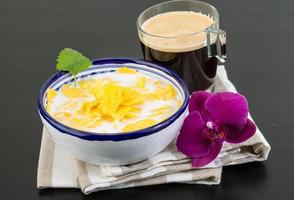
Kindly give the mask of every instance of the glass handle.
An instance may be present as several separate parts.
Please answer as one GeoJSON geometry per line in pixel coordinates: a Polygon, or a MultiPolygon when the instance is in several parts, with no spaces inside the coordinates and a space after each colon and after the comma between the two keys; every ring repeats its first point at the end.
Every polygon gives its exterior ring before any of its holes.
{"type": "Polygon", "coordinates": [[[214,30],[208,30],[206,31],[207,43],[208,57],[215,57],[222,63],[224,63],[226,58],[226,33],[224,30],[218,29],[219,30],[212,29],[214,30]],[[211,38],[212,40],[211,34],[215,34],[213,35],[216,36],[216,42],[215,40],[216,46],[216,51],[212,51],[211,46],[211,38]]]}
{"type": "Polygon", "coordinates": [[[217,35],[217,39],[216,43],[217,47],[217,54],[216,56],[221,63],[224,63],[226,58],[226,33],[225,31],[220,29],[219,31],[218,29],[217,35]]]}

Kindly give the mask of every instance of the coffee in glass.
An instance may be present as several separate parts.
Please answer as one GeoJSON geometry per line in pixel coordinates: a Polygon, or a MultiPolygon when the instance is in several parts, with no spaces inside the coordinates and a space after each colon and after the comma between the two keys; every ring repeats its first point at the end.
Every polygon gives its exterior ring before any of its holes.
{"type": "Polygon", "coordinates": [[[165,2],[149,8],[142,13],[138,19],[138,32],[143,54],[145,60],[156,62],[168,67],[180,75],[186,82],[189,88],[190,92],[200,90],[210,89],[213,84],[217,66],[218,60],[224,62],[225,52],[225,33],[218,28],[218,14],[215,8],[203,2],[188,0],[165,2]]]}

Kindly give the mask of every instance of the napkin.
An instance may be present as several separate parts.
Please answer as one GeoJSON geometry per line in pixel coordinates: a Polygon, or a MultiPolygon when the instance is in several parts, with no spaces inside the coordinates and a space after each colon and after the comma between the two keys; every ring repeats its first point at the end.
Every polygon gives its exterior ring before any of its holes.
{"type": "MultiPolygon", "coordinates": [[[[219,184],[221,180],[222,167],[228,165],[242,164],[247,162],[260,161],[266,160],[270,150],[270,146],[258,128],[255,135],[245,142],[240,144],[234,144],[224,143],[222,150],[216,159],[208,165],[202,168],[193,168],[190,159],[176,150],[175,140],[164,150],[150,159],[135,164],[120,166],[107,166],[90,164],[74,158],[61,147],[56,145],[44,127],[43,132],[39,160],[37,180],[37,189],[52,188],[79,188],[86,194],[100,190],[115,189],[151,185],[170,183],[176,182],[179,183],[202,184],[219,184]]],[[[219,66],[217,73],[214,89],[215,92],[222,91],[231,91],[235,93],[236,89],[228,79],[224,66],[219,66]]]]}

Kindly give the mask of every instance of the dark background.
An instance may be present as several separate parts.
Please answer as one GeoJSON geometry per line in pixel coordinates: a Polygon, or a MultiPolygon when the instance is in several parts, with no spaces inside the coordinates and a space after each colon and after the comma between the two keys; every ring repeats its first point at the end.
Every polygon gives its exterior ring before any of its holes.
{"type": "Polygon", "coordinates": [[[226,65],[229,76],[240,92],[247,96],[250,103],[251,113],[262,131],[272,146],[272,150],[268,161],[261,163],[254,163],[237,166],[225,167],[221,184],[217,186],[191,185],[172,184],[119,190],[104,191],[85,196],[77,189],[50,189],[39,192],[36,188],[37,163],[41,137],[42,125],[37,112],[36,101],[36,95],[43,82],[55,72],[55,60],[58,52],[65,47],[69,47],[79,50],[91,58],[123,56],[128,57],[142,57],[137,37],[135,21],[138,14],[146,8],[161,1],[149,0],[127,0],[123,1],[89,0],[18,0],[0,0],[0,106],[0,121],[1,125],[0,148],[0,199],[89,199],[182,199],[239,199],[293,199],[294,173],[294,147],[293,143],[294,125],[293,117],[294,113],[293,105],[294,99],[293,79],[294,65],[293,59],[294,55],[294,1],[290,0],[277,1],[269,0],[256,1],[250,0],[208,1],[219,9],[221,27],[227,31],[228,60],[226,65]]]}

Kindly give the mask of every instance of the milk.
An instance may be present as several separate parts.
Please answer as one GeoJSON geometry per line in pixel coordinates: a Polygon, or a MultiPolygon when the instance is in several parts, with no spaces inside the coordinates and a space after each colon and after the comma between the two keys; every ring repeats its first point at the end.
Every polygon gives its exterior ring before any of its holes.
{"type": "MultiPolygon", "coordinates": [[[[176,92],[176,96],[171,99],[162,99],[150,100],[144,99],[143,103],[139,104],[140,110],[139,114],[138,112],[136,118],[126,119],[115,119],[112,121],[106,119],[100,124],[98,126],[89,128],[85,127],[79,127],[83,130],[95,133],[119,133],[123,132],[123,127],[131,123],[136,123],[136,121],[150,118],[150,115],[154,114],[154,110],[166,106],[170,107],[168,114],[164,114],[157,116],[151,117],[159,123],[172,115],[177,111],[179,107],[178,102],[182,101],[182,97],[179,92],[177,88],[173,86],[176,92]]],[[[108,79],[116,81],[117,84],[125,87],[136,88],[136,84],[139,78],[143,77],[147,79],[145,89],[139,92],[143,94],[148,93],[153,93],[157,91],[154,83],[157,81],[161,81],[164,85],[171,84],[166,80],[160,77],[147,72],[127,73],[121,73],[114,71],[115,72],[101,73],[97,74],[88,76],[77,80],[76,88],[79,88],[80,82],[86,80],[90,81],[100,79],[108,79]]],[[[90,94],[86,97],[80,98],[74,98],[74,99],[66,97],[61,91],[60,88],[57,93],[52,102],[50,113],[54,118],[56,113],[64,112],[68,112],[74,117],[82,118],[86,116],[79,115],[79,110],[83,104],[88,101],[94,101],[95,97],[90,94]],[[76,105],[74,106],[70,106],[71,105],[76,105]],[[70,108],[66,108],[69,106],[70,108]]],[[[69,126],[65,121],[59,121],[69,126]]]]}

